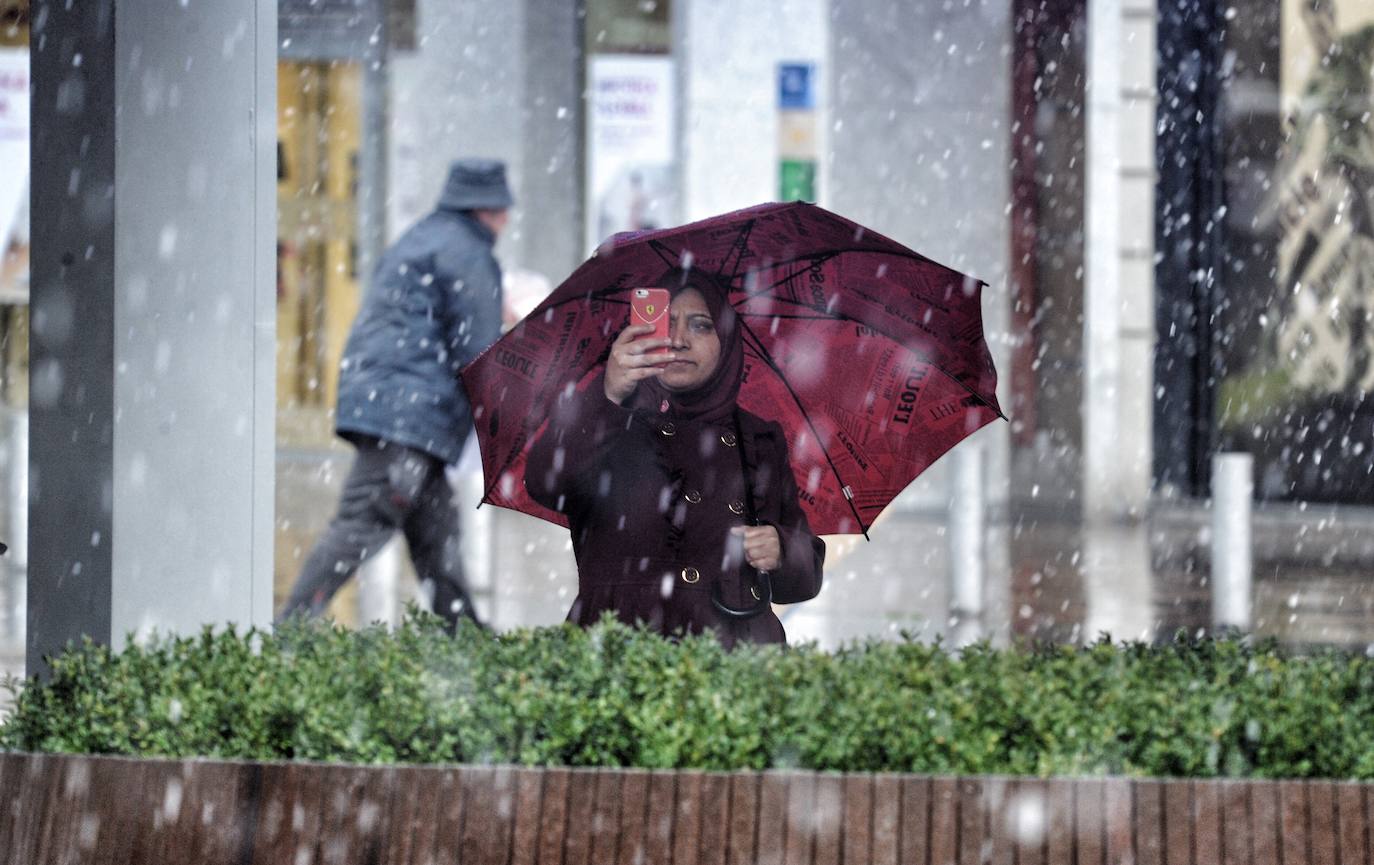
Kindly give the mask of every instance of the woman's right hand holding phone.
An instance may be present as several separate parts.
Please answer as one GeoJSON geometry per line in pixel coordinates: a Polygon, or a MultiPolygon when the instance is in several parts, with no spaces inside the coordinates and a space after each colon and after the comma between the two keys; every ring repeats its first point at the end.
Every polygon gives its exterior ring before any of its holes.
{"type": "Polygon", "coordinates": [[[662,373],[664,363],[675,359],[673,353],[663,351],[671,346],[671,339],[642,339],[645,335],[653,333],[655,329],[651,323],[627,326],[618,336],[613,344],[607,361],[604,388],[606,397],[616,404],[622,404],[634,391],[639,381],[662,373]]]}

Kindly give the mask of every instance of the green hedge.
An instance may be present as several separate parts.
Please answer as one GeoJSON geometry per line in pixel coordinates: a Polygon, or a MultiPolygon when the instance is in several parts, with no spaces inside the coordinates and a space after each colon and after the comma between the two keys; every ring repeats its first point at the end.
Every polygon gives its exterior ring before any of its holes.
{"type": "Polygon", "coordinates": [[[1290,658],[1271,645],[1183,640],[1163,646],[1101,642],[1090,647],[995,650],[983,644],[957,651],[913,640],[860,643],[830,654],[814,648],[747,648],[726,654],[711,638],[672,642],[607,621],[587,632],[566,625],[491,636],[466,625],[454,639],[426,616],[391,632],[293,624],[273,634],[220,632],[131,646],[117,655],[90,643],[55,660],[50,682],[11,683],[17,707],[0,732],[0,748],[17,750],[362,762],[487,763],[762,769],[772,767],[933,773],[1374,778],[1374,659],[1335,653],[1290,658]]]}

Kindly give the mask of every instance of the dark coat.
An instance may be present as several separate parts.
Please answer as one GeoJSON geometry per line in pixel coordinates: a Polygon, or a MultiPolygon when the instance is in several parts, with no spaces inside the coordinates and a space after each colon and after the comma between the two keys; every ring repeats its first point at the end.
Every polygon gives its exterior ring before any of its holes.
{"type": "MultiPolygon", "coordinates": [[[[547,428],[529,451],[525,475],[527,489],[535,500],[568,516],[579,573],[579,594],[567,618],[586,627],[608,610],[627,623],[640,621],[665,634],[713,629],[728,648],[737,642],[784,643],[784,628],[771,610],[743,622],[722,618],[711,604],[710,590],[719,581],[725,603],[734,608],[753,607],[754,571],[742,561],[740,542],[729,535],[730,527],[744,525],[744,473],[734,426],[677,420],[642,409],[626,409],[605,398],[600,376],[584,391],[560,401],[547,428]]],[[[770,575],[776,603],[795,603],[813,598],[821,588],[824,543],[812,533],[800,508],[798,490],[787,461],[787,446],[781,426],[739,411],[740,436],[752,483],[758,520],[779,529],[784,564],[770,575]]]]}
{"type": "Polygon", "coordinates": [[[341,363],[335,430],[344,438],[362,435],[399,443],[428,453],[449,464],[457,461],[472,425],[471,410],[456,372],[499,337],[501,320],[501,272],[492,252],[494,234],[469,214],[439,208],[410,228],[383,254],[351,330],[341,363]]]}

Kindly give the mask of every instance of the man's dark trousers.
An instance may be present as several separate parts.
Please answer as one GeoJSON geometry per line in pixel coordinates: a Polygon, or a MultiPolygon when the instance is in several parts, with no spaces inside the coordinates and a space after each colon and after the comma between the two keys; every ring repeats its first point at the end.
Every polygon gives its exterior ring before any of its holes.
{"type": "Polygon", "coordinates": [[[345,483],[338,510],[326,532],[310,554],[278,619],[297,614],[321,615],[336,591],[366,560],[378,552],[399,529],[404,535],[423,590],[432,593],[432,609],[454,628],[461,615],[477,621],[466,585],[459,545],[459,518],[443,463],[428,453],[389,442],[355,436],[356,457],[345,483]]]}

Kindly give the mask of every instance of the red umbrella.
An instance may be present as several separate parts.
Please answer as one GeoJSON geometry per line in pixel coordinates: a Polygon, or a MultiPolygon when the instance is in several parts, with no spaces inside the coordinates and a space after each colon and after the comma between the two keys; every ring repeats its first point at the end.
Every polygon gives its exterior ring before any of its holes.
{"type": "Polygon", "coordinates": [[[486,485],[485,501],[565,525],[566,519],[529,499],[524,487],[525,453],[562,388],[585,383],[604,360],[616,335],[628,322],[630,288],[652,284],[670,267],[706,268],[727,286],[743,327],[746,366],[738,404],[751,413],[780,423],[788,431],[791,463],[810,525],[817,534],[865,533],[883,508],[922,471],[966,436],[1002,415],[995,396],[996,372],[983,335],[980,300],[983,283],[941,265],[885,237],[819,207],[799,202],[760,205],[675,228],[615,235],[520,323],[460,372],[474,411],[486,485]]]}

